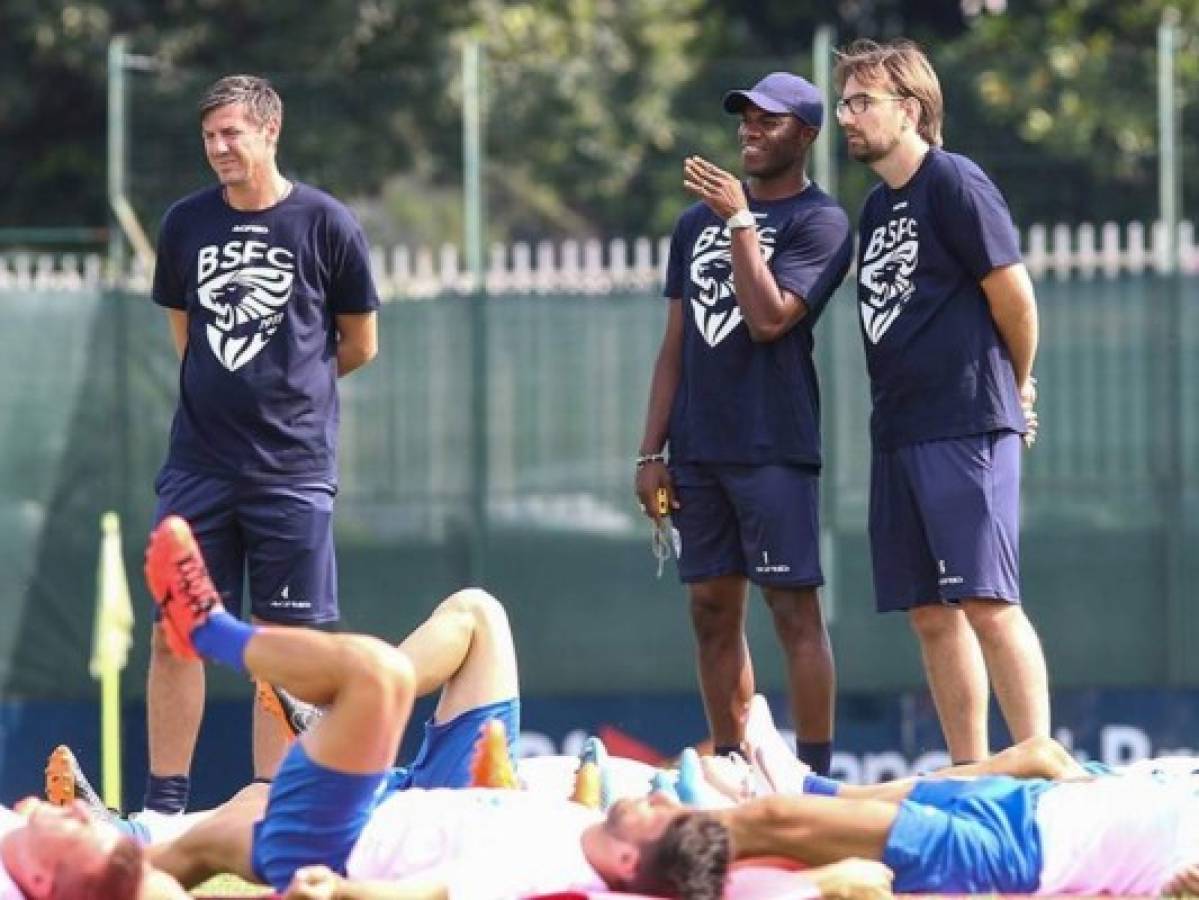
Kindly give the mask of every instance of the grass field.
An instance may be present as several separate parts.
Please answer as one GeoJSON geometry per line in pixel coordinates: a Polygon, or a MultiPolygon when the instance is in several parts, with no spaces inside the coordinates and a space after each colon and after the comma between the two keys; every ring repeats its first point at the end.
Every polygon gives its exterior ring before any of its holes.
{"type": "Polygon", "coordinates": [[[199,897],[267,897],[272,895],[271,889],[257,885],[252,885],[232,875],[220,875],[195,888],[192,893],[199,897]]]}

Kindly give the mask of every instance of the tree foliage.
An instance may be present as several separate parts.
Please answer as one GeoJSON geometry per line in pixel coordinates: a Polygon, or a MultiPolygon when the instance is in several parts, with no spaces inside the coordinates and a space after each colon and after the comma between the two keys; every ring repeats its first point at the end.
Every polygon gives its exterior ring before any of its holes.
{"type": "MultiPolygon", "coordinates": [[[[1154,42],[1166,0],[1116,4],[1099,0],[1009,0],[1006,14],[965,17],[960,0],[764,0],[751,4],[722,0],[330,0],[302,9],[281,0],[8,0],[0,6],[0,139],[5,147],[0,224],[11,226],[102,224],[107,218],[105,195],[106,49],[113,34],[127,34],[139,64],[128,73],[131,188],[136,207],[150,227],[172,199],[210,180],[199,146],[194,104],[206,83],[233,70],[266,73],[280,86],[287,108],[281,157],[285,170],[349,198],[380,240],[458,241],[461,223],[461,47],[473,38],[486,46],[487,217],[492,239],[562,235],[663,233],[686,200],[679,177],[682,156],[696,151],[735,167],[735,122],[720,111],[720,95],[779,67],[808,73],[813,32],[824,21],[833,24],[842,43],[856,36],[914,35],[930,48],[946,89],[948,145],[976,157],[1000,181],[1020,219],[1147,218],[1155,212],[1157,146],[1154,42]]],[[[1184,95],[1193,96],[1199,77],[1199,0],[1178,0],[1184,40],[1178,55],[1184,95]]],[[[872,177],[859,166],[843,163],[839,192],[851,209],[872,177]]],[[[1185,106],[1186,158],[1195,158],[1196,113],[1185,106]]]]}
{"type": "MultiPolygon", "coordinates": [[[[1177,49],[1178,76],[1183,95],[1193,95],[1199,84],[1199,8],[1198,0],[1144,0],[1138,3],[1113,3],[1102,0],[1011,0],[1007,16],[982,17],[964,37],[943,47],[937,58],[948,92],[955,93],[948,123],[949,137],[975,153],[994,158],[993,167],[1011,170],[1003,180],[1029,218],[1051,221],[1146,218],[1156,213],[1158,142],[1156,35],[1167,5],[1179,10],[1182,44],[1177,49]]],[[[1194,127],[1187,127],[1185,157],[1193,160],[1199,148],[1194,127]]],[[[1196,123],[1192,105],[1187,123],[1196,123]]],[[[1191,206],[1199,194],[1191,187],[1191,206]]]]}

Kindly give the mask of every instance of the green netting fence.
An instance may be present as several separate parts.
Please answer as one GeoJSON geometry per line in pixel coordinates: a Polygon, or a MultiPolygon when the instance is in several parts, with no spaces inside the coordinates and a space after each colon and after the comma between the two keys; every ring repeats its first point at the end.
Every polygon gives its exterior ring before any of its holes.
{"type": "MultiPolygon", "coordinates": [[[[693,686],[691,638],[683,595],[671,569],[655,579],[648,530],[631,494],[632,460],[642,426],[649,375],[664,321],[663,301],[648,292],[597,296],[523,295],[388,303],[381,313],[381,352],[374,364],[343,381],[342,470],[337,519],[343,609],[348,627],[397,635],[416,623],[441,595],[476,579],[509,603],[530,693],[685,690],[693,686]]],[[[1199,279],[1144,276],[1042,281],[1038,286],[1044,333],[1039,364],[1042,436],[1027,458],[1023,542],[1025,596],[1057,685],[1199,685],[1199,623],[1193,601],[1199,536],[1199,279]]],[[[137,643],[125,689],[142,691],[150,601],[139,581],[141,547],[152,512],[154,475],[163,455],[176,392],[177,367],[162,312],[138,293],[0,291],[0,346],[8,373],[0,385],[0,561],[0,696],[90,696],[87,674],[100,513],[120,510],[139,617],[137,643]]],[[[865,532],[868,464],[867,387],[852,295],[844,286],[817,331],[824,400],[827,601],[844,689],[901,688],[923,684],[916,652],[903,618],[874,615],[865,532]]],[[[763,685],[783,683],[767,617],[758,603],[751,626],[763,685]]]]}

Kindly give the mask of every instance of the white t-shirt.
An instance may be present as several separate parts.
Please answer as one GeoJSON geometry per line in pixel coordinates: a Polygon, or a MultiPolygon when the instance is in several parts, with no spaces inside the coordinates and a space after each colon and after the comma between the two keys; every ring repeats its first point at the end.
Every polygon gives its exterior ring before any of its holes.
{"type": "MultiPolygon", "coordinates": [[[[11,879],[2,863],[0,863],[0,900],[25,900],[24,895],[11,879]]],[[[10,832],[24,824],[24,819],[6,807],[0,805],[0,841],[10,832]]]]}
{"type": "MultiPolygon", "coordinates": [[[[579,764],[578,756],[547,755],[521,758],[516,762],[518,779],[525,790],[560,799],[569,799],[574,791],[576,774],[579,764]]],[[[649,792],[652,780],[659,770],[655,767],[636,760],[620,757],[609,757],[605,763],[612,799],[645,797],[649,792]]]]}
{"type": "Polygon", "coordinates": [[[1043,861],[1039,894],[1082,894],[1155,895],[1181,868],[1199,861],[1199,797],[1151,777],[1130,775],[1122,777],[1102,777],[1092,781],[1057,784],[1038,799],[1036,817],[1042,839],[1043,861]]]}
{"type": "Polygon", "coordinates": [[[1182,756],[1175,755],[1169,756],[1147,758],[1116,769],[1117,774],[1128,775],[1154,775],[1160,778],[1177,779],[1190,779],[1199,776],[1199,758],[1192,756],[1182,756]]]}
{"type": "Polygon", "coordinates": [[[585,827],[601,819],[601,814],[565,800],[518,791],[478,789],[428,790],[413,789],[394,793],[376,809],[350,855],[346,868],[350,878],[395,881],[412,878],[445,882],[451,900],[500,900],[565,890],[605,890],[605,884],[583,854],[580,839],[585,827]]]}

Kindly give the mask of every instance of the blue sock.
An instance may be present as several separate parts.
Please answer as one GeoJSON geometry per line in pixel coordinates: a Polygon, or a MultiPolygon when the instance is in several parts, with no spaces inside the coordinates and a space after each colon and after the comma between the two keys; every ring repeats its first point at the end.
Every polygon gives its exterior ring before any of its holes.
{"type": "Polygon", "coordinates": [[[827,776],[831,767],[832,744],[828,741],[820,742],[804,742],[797,739],[796,746],[796,754],[799,759],[811,768],[816,775],[827,776]]]}
{"type": "Polygon", "coordinates": [[[839,792],[840,782],[824,776],[813,774],[809,774],[805,776],[803,784],[803,793],[810,794],[830,796],[837,796],[839,792]]]}
{"type": "Polygon", "coordinates": [[[190,788],[190,780],[188,775],[157,776],[152,773],[148,775],[146,791],[143,803],[144,809],[166,814],[174,814],[184,812],[188,803],[190,788]]]}
{"type": "Polygon", "coordinates": [[[142,846],[148,846],[152,841],[152,836],[147,826],[138,820],[121,817],[114,817],[110,823],[121,833],[130,836],[142,846]]]}
{"type": "Polygon", "coordinates": [[[191,635],[192,644],[203,657],[224,664],[245,675],[244,655],[246,646],[258,629],[254,626],[241,621],[224,610],[211,612],[206,622],[195,629],[191,635]]]}

